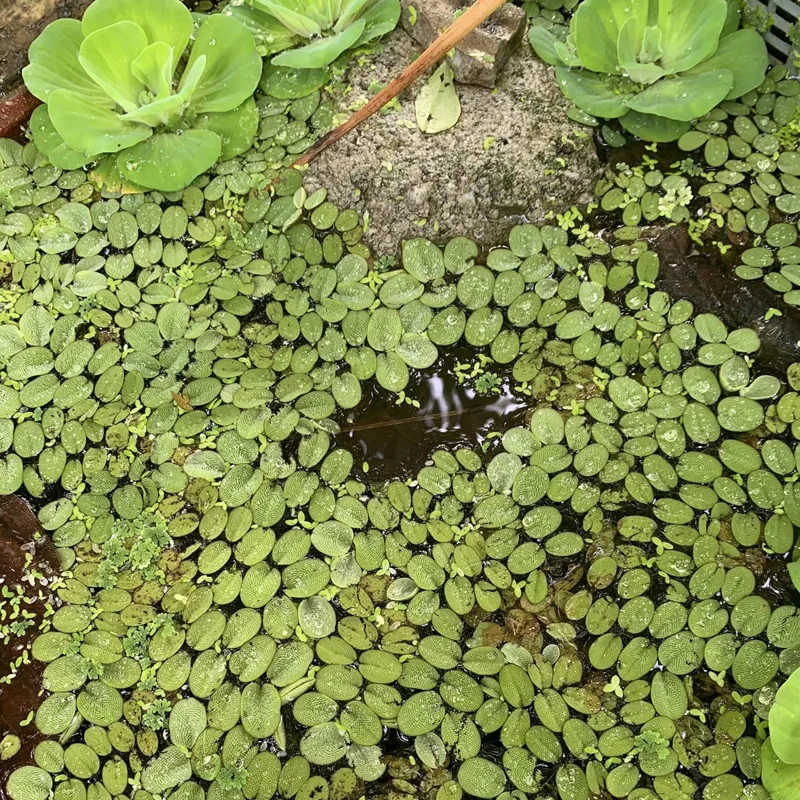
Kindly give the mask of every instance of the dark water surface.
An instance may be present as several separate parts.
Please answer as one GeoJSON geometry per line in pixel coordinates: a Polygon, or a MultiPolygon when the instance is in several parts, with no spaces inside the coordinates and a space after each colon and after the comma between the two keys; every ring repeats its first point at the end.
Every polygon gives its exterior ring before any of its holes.
{"type": "Polygon", "coordinates": [[[436,449],[445,448],[452,451],[461,447],[479,447],[492,431],[502,432],[517,425],[525,424],[527,411],[535,403],[530,399],[513,393],[513,378],[503,372],[501,365],[491,364],[487,367],[503,379],[499,394],[478,394],[471,386],[472,380],[460,385],[455,374],[456,363],[470,361],[476,356],[465,348],[448,348],[448,352],[424,374],[414,372],[405,393],[419,402],[419,408],[406,404],[397,405],[394,396],[379,387],[370,384],[360,405],[341,421],[342,432],[336,441],[354,453],[356,471],[363,477],[376,482],[393,479],[404,479],[416,474],[436,449]],[[365,474],[361,465],[366,461],[370,471],[365,474]]]}
{"type": "MultiPolygon", "coordinates": [[[[34,572],[46,578],[54,577],[59,571],[57,553],[48,535],[41,530],[34,512],[25,500],[14,496],[2,496],[0,500],[0,585],[13,589],[20,583],[26,587],[25,596],[37,598],[30,605],[22,604],[21,608],[36,614],[35,624],[20,637],[14,637],[9,644],[0,644],[0,677],[9,674],[12,662],[28,647],[37,634],[49,591],[41,578],[30,583],[22,580],[26,574],[26,554],[30,554],[33,558],[27,572],[34,572]],[[37,597],[41,589],[43,599],[37,597]]],[[[0,800],[6,799],[5,785],[8,775],[18,766],[32,763],[33,748],[45,737],[38,732],[33,722],[25,726],[19,724],[39,705],[43,664],[32,660],[19,667],[16,677],[8,684],[0,684],[0,739],[7,734],[16,734],[22,741],[22,747],[14,758],[0,762],[0,800]]],[[[2,622],[7,625],[10,620],[6,617],[2,622]]]]}

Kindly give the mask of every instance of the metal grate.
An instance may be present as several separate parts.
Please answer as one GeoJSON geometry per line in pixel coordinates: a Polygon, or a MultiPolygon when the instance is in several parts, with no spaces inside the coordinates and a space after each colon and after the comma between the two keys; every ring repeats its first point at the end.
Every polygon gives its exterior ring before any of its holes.
{"type": "Polygon", "coordinates": [[[792,0],[751,0],[754,5],[765,8],[768,14],[775,20],[771,29],[765,36],[770,54],[776,61],[783,63],[788,62],[794,49],[789,39],[789,29],[800,17],[800,2],[792,0]]]}

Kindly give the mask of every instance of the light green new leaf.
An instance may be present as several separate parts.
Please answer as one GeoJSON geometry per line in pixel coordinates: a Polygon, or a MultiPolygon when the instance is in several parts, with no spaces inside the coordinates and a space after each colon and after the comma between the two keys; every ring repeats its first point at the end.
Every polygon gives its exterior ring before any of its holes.
{"type": "Polygon", "coordinates": [[[205,63],[205,57],[200,57],[191,68],[184,73],[179,90],[176,94],[171,94],[140,107],[122,117],[128,121],[142,122],[152,127],[168,123],[181,117],[189,106],[194,92],[203,74],[205,63]]]}
{"type": "Polygon", "coordinates": [[[354,46],[364,32],[367,22],[362,18],[340,33],[330,36],[320,38],[305,46],[280,53],[272,59],[272,65],[308,69],[318,69],[328,66],[347,50],[354,46]]]}
{"type": "Polygon", "coordinates": [[[156,99],[162,99],[170,94],[172,77],[175,67],[175,59],[173,49],[164,42],[157,42],[148,46],[131,64],[131,70],[134,76],[146,86],[156,99]]]}
{"type": "Polygon", "coordinates": [[[648,21],[649,0],[630,0],[624,3],[617,0],[585,0],[579,6],[573,17],[571,27],[580,60],[587,69],[597,72],[616,74],[620,72],[617,60],[617,44],[621,30],[628,20],[632,20],[634,39],[640,41],[648,21]]]}
{"type": "Polygon", "coordinates": [[[663,53],[662,40],[662,35],[660,29],[656,26],[648,26],[644,31],[641,49],[637,60],[642,63],[653,63],[662,57],[663,53]]]}
{"type": "Polygon", "coordinates": [[[171,95],[140,107],[127,114],[123,115],[123,119],[129,122],[137,122],[145,124],[153,128],[166,123],[173,119],[179,119],[188,105],[187,93],[185,89],[179,93],[171,95]]]}
{"type": "Polygon", "coordinates": [[[618,93],[609,88],[609,79],[604,76],[585,70],[556,67],[556,76],[560,87],[565,95],[580,108],[590,114],[606,118],[619,118],[628,111],[627,100],[634,95],[630,93],[618,93]]]}
{"type": "Polygon", "coordinates": [[[762,746],[761,750],[762,766],[761,780],[764,787],[769,793],[771,800],[796,800],[800,795],[800,765],[790,765],[779,760],[773,747],[771,735],[762,746]]]}
{"type": "Polygon", "coordinates": [[[563,66],[563,62],[556,49],[557,40],[551,31],[539,25],[535,25],[530,28],[529,35],[529,39],[538,57],[546,63],[555,66],[563,66]]]}
{"type": "Polygon", "coordinates": [[[50,118],[56,130],[70,147],[89,156],[119,151],[137,144],[148,138],[153,133],[149,127],[138,123],[125,122],[119,115],[109,108],[86,101],[86,97],[71,91],[61,89],[50,95],[48,107],[50,118]]]}
{"type": "Polygon", "coordinates": [[[717,51],[710,57],[687,72],[691,74],[722,69],[729,70],[733,76],[733,85],[726,99],[737,99],[762,84],[769,63],[766,43],[760,34],[752,28],[745,28],[734,33],[720,41],[717,51]]]}
{"type": "Polygon", "coordinates": [[[638,83],[649,85],[654,83],[664,76],[664,71],[656,64],[644,64],[636,62],[626,62],[621,60],[620,64],[625,74],[632,80],[638,83]]]}
{"type": "Polygon", "coordinates": [[[454,72],[446,60],[422,87],[417,96],[415,102],[416,122],[423,133],[435,134],[453,127],[459,120],[461,113],[461,106],[454,82],[454,72]]]}
{"type": "Polygon", "coordinates": [[[307,0],[302,9],[317,22],[323,30],[330,28],[334,23],[341,9],[341,0],[307,0]]]}
{"type": "Polygon", "coordinates": [[[668,74],[680,73],[695,66],[712,54],[716,48],[728,14],[728,4],[726,0],[660,0],[658,7],[658,26],[662,33],[662,41],[663,55],[661,59],[661,65],[668,74]]]}
{"type": "Polygon", "coordinates": [[[184,188],[200,174],[211,167],[220,156],[222,144],[220,136],[211,131],[189,130],[182,134],[168,133],[157,134],[119,155],[116,163],[124,177],[144,187],[161,191],[177,191],[184,188]]]}
{"type": "Polygon", "coordinates": [[[185,50],[192,34],[193,24],[191,12],[180,0],[94,0],[85,11],[82,22],[83,33],[87,36],[122,20],[128,20],[136,23],[145,31],[148,44],[163,42],[167,44],[173,49],[176,63],[185,50]]]}
{"type": "Polygon", "coordinates": [[[30,122],[30,127],[35,145],[47,158],[52,164],[60,169],[67,170],[79,169],[89,163],[92,159],[70,147],[57,132],[50,119],[46,105],[41,105],[34,110],[30,122]]]}
{"type": "Polygon", "coordinates": [[[618,61],[624,72],[635,82],[649,85],[663,77],[664,71],[656,63],[640,63],[638,59],[644,46],[644,37],[638,38],[637,22],[632,17],[622,27],[617,45],[618,61]]]}
{"type": "Polygon", "coordinates": [[[774,702],[769,711],[769,727],[772,746],[777,757],[784,763],[795,765],[800,764],[800,671],[795,671],[778,690],[774,702]]]}
{"type": "Polygon", "coordinates": [[[103,90],[87,75],[78,58],[83,36],[80,22],[72,19],[59,19],[47,26],[31,45],[28,52],[29,64],[23,70],[23,78],[29,91],[40,100],[47,102],[51,93],[59,89],[67,89],[79,92],[90,101],[111,107],[113,103],[103,90]]]}
{"type": "Polygon", "coordinates": [[[147,39],[144,30],[134,22],[123,20],[93,33],[85,38],[80,49],[79,60],[86,73],[120,106],[128,113],[138,107],[141,93],[145,86],[132,72],[132,65],[147,47],[147,39]]]}
{"type": "Polygon", "coordinates": [[[254,98],[248,98],[242,105],[232,111],[202,115],[196,120],[195,127],[199,129],[212,131],[220,136],[222,140],[221,160],[228,160],[248,150],[252,145],[258,130],[259,122],[259,114],[254,98]]]}
{"type": "Polygon", "coordinates": [[[723,69],[662,80],[644,90],[628,101],[628,107],[645,114],[653,114],[681,121],[689,121],[702,117],[718,104],[724,100],[733,85],[733,74],[728,70],[723,69]]]}
{"type": "Polygon", "coordinates": [[[218,13],[208,18],[199,29],[185,72],[190,72],[197,61],[205,55],[206,61],[202,76],[194,92],[192,99],[193,108],[199,113],[228,111],[237,107],[253,94],[261,76],[262,62],[255,49],[253,38],[247,29],[233,18],[218,13]]]}
{"type": "Polygon", "coordinates": [[[643,140],[654,142],[669,142],[677,140],[690,129],[690,123],[668,119],[664,117],[641,113],[634,111],[630,111],[620,118],[620,123],[625,130],[643,140]]]}

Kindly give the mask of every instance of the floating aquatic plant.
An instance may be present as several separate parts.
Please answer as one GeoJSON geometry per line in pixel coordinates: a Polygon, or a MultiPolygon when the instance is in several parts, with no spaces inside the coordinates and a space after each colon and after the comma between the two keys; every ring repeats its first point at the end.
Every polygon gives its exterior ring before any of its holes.
{"type": "MultiPolygon", "coordinates": [[[[658,290],[659,256],[643,238],[640,222],[712,213],[733,231],[744,189],[776,226],[793,188],[793,157],[774,133],[797,100],[780,68],[740,104],[723,105],[680,142],[687,154],[703,148],[703,176],[636,165],[613,169],[597,189],[604,208],[625,224],[598,237],[576,211],[544,225],[518,225],[503,246],[482,253],[470,239],[409,241],[376,271],[358,213],[304,188],[300,173],[286,170],[270,189],[271,169],[325,121],[317,79],[267,69],[259,147],[218,166],[181,192],[98,197],[83,170],[43,165],[36,146],[0,141],[0,255],[10,279],[0,298],[0,493],[25,492],[59,553],[64,575],[49,586],[53,612],[42,619],[30,655],[44,667],[33,763],[14,769],[5,787],[12,800],[136,795],[197,799],[346,798],[380,792],[453,798],[556,794],[560,800],[674,798],[795,800],[799,770],[784,760],[800,649],[800,623],[785,564],[797,564],[800,365],[777,377],[760,369],[760,337],[658,290]],[[456,349],[475,356],[477,390],[510,390],[529,403],[528,415],[476,441],[435,449],[389,481],[373,481],[340,439],[341,424],[355,424],[366,400],[413,396],[416,382],[456,349]],[[761,743],[772,718],[783,731],[761,743]],[[399,753],[391,729],[409,743],[399,753]]],[[[767,247],[789,257],[788,229],[766,226],[767,247]]],[[[0,754],[14,752],[18,742],[4,737],[0,754]]]]}
{"type": "Polygon", "coordinates": [[[618,119],[626,130],[649,141],[672,141],[688,131],[692,120],[700,118],[724,101],[739,98],[761,85],[768,64],[766,45],[760,34],[750,27],[738,30],[739,14],[734,5],[721,0],[583,0],[572,17],[566,41],[559,40],[550,29],[538,24],[531,27],[530,40],[540,58],[556,66],[556,76],[563,93],[588,115],[604,119],[618,119]]]}
{"type": "Polygon", "coordinates": [[[81,22],[69,18],[52,22],[32,44],[23,77],[29,90],[45,104],[35,111],[30,126],[38,147],[51,163],[63,169],[73,169],[103,158],[113,159],[113,166],[125,179],[146,189],[181,190],[218,160],[233,157],[252,147],[259,118],[252,96],[261,75],[261,61],[250,33],[238,22],[221,14],[209,17],[198,30],[179,79],[177,72],[192,34],[192,15],[180,0],[96,0],[87,9],[81,22]]]}
{"type": "Polygon", "coordinates": [[[244,23],[255,37],[262,55],[272,57],[271,64],[294,69],[319,69],[327,67],[346,51],[371,42],[392,31],[397,25],[400,15],[400,0],[309,0],[301,3],[294,0],[239,0],[228,5],[225,12],[244,23]]]}

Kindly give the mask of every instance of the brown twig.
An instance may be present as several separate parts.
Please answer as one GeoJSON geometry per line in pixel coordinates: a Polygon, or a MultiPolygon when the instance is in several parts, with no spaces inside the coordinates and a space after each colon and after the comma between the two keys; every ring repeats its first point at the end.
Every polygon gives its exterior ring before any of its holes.
{"type": "Polygon", "coordinates": [[[298,167],[308,164],[334,143],[356,128],[413,83],[430,68],[436,64],[463,39],[501,7],[507,0],[476,0],[476,2],[451,24],[404,72],[390,83],[344,123],[320,139],[315,145],[296,161],[293,166],[298,167]]]}

